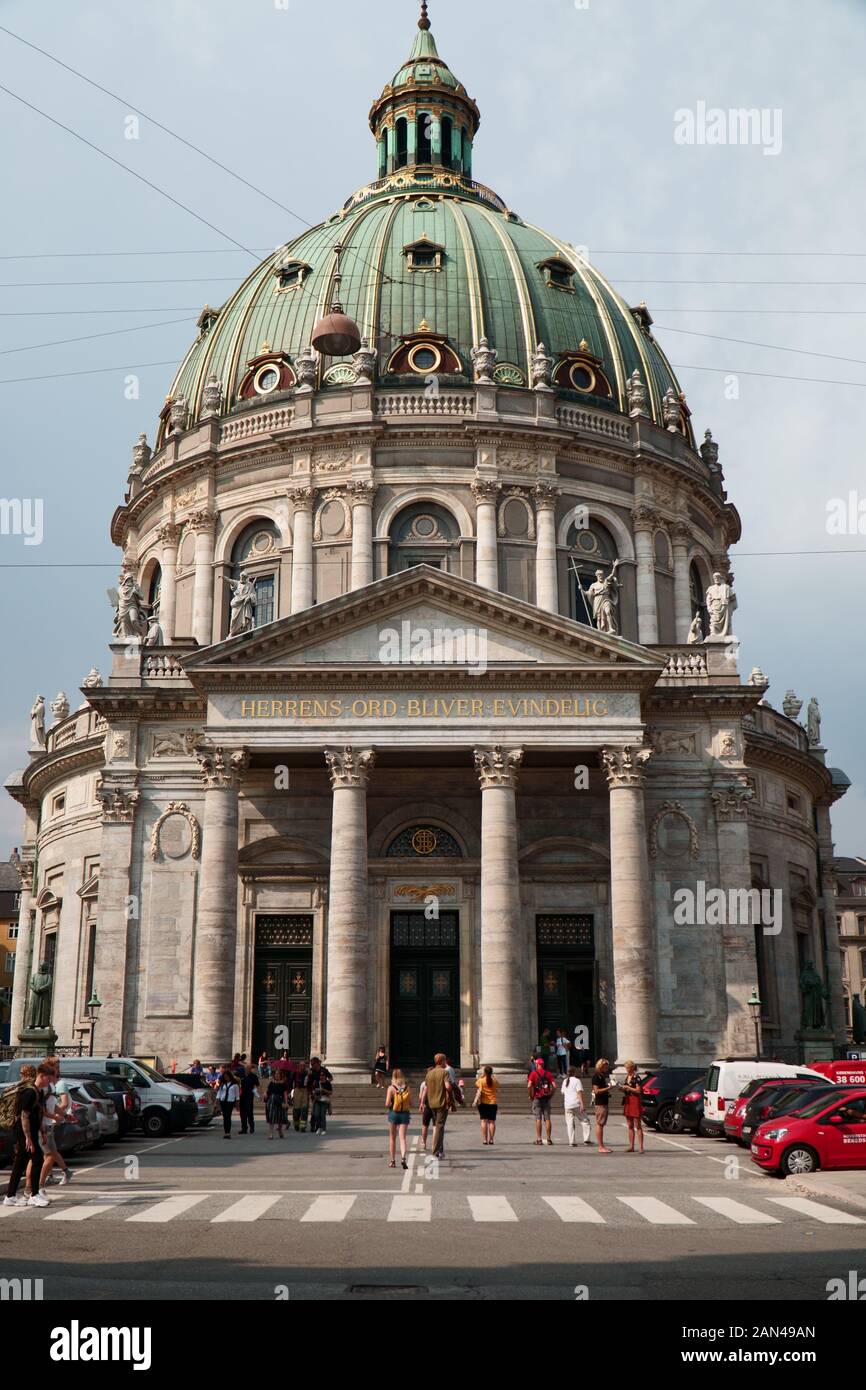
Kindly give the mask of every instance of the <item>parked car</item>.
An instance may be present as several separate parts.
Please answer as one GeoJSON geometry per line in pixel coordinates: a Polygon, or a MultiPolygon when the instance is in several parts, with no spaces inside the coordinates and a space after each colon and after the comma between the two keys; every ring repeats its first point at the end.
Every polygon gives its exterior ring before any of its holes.
{"type": "MultiPolygon", "coordinates": [[[[791,1102],[781,1113],[791,1113],[797,1110],[810,1099],[818,1098],[811,1093],[821,1084],[811,1080],[798,1079],[760,1088],[747,1103],[741,1120],[739,1141],[745,1148],[750,1146],[751,1138],[758,1126],[774,1117],[777,1105],[786,1101],[791,1102]]],[[[834,1083],[828,1082],[825,1086],[837,1091],[841,1088],[834,1087],[834,1083]]]]}
{"type": "Polygon", "coordinates": [[[0,1086],[6,1082],[9,1068],[9,1062],[3,1061],[5,1062],[0,1062],[0,1086]]]}
{"type": "Polygon", "coordinates": [[[101,1147],[107,1139],[117,1137],[119,1133],[119,1122],[114,1101],[92,1077],[85,1077],[77,1080],[74,1090],[81,1093],[84,1099],[92,1103],[95,1109],[100,1133],[98,1143],[101,1147]]]}
{"type": "Polygon", "coordinates": [[[207,1082],[202,1075],[190,1073],[172,1074],[171,1081],[189,1088],[195,1096],[197,1108],[197,1123],[201,1128],[210,1124],[218,1108],[215,1091],[207,1082]]]}
{"type": "Polygon", "coordinates": [[[866,1088],[856,1087],[842,1094],[826,1093],[791,1114],[762,1123],[754,1133],[750,1148],[752,1160],[763,1169],[783,1176],[812,1173],[817,1169],[866,1168],[866,1088]]]}
{"type": "Polygon", "coordinates": [[[139,1092],[126,1078],[107,1073],[94,1073],[89,1079],[95,1081],[114,1104],[118,1120],[118,1132],[120,1137],[140,1126],[141,1100],[139,1092]]]}
{"type": "Polygon", "coordinates": [[[688,1067],[661,1067],[647,1077],[642,1090],[642,1119],[644,1123],[655,1127],[663,1133],[674,1133],[676,1129],[675,1106],[679,1092],[694,1079],[694,1066],[688,1067]]]}
{"type": "Polygon", "coordinates": [[[866,1061],[854,1059],[831,1061],[817,1061],[809,1064],[811,1069],[820,1073],[828,1080],[847,1084],[866,1085],[866,1061]]]}
{"type": "MultiPolygon", "coordinates": [[[[173,1078],[168,1078],[155,1071],[146,1064],[127,1057],[68,1057],[63,1059],[63,1072],[65,1077],[82,1077],[104,1072],[124,1077],[140,1092],[142,1104],[141,1125],[147,1138],[157,1138],[197,1123],[198,1109],[195,1098],[188,1088],[174,1084],[173,1078]]],[[[17,1081],[21,1067],[35,1059],[17,1058],[10,1063],[9,1081],[17,1081]]]]}
{"type": "Polygon", "coordinates": [[[105,1142],[102,1136],[98,1107],[71,1078],[63,1077],[69,1086],[70,1103],[69,1114],[83,1129],[86,1137],[86,1146],[95,1145],[100,1145],[105,1142]]]}
{"type": "Polygon", "coordinates": [[[700,1135],[705,1133],[703,1126],[703,1110],[705,1078],[703,1073],[694,1079],[678,1093],[674,1106],[674,1115],[675,1133],[688,1132],[700,1135]]]}
{"type": "Polygon", "coordinates": [[[817,1083],[817,1077],[800,1078],[796,1077],[772,1077],[770,1078],[755,1078],[746,1084],[732,1107],[728,1108],[724,1120],[724,1135],[727,1140],[734,1142],[741,1142],[741,1133],[744,1117],[748,1106],[757,1098],[769,1091],[775,1091],[787,1084],[794,1086],[807,1086],[817,1083]]]}
{"type": "Polygon", "coordinates": [[[803,1066],[797,1066],[771,1061],[727,1057],[714,1060],[708,1067],[705,1084],[704,1117],[707,1131],[719,1135],[724,1134],[724,1120],[729,1109],[733,1109],[746,1086],[752,1081],[764,1079],[783,1079],[787,1077],[812,1077],[819,1082],[826,1079],[819,1073],[803,1066]]]}

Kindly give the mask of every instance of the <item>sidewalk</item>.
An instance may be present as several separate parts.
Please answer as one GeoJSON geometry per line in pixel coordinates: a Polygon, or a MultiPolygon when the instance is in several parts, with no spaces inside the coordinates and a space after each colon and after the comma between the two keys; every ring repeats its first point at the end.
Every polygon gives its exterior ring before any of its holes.
{"type": "Polygon", "coordinates": [[[805,1196],[835,1200],[847,1203],[852,1206],[866,1210],[866,1169],[826,1172],[822,1171],[814,1174],[785,1178],[785,1186],[791,1190],[805,1196]]]}

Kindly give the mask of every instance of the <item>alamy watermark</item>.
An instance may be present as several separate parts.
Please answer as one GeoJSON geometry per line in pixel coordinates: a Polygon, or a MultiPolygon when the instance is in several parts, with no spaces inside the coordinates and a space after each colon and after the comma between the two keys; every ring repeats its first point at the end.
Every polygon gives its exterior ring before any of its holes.
{"type": "Polygon", "coordinates": [[[379,632],[379,661],[384,664],[407,665],[436,665],[461,666],[475,674],[484,673],[487,669],[488,631],[480,628],[430,628],[414,625],[408,620],[403,620],[398,628],[386,628],[379,632]]]}
{"type": "Polygon", "coordinates": [[[733,146],[748,145],[761,147],[765,156],[777,156],[782,150],[782,110],[778,108],[729,108],[708,107],[705,101],[699,99],[694,109],[681,108],[674,112],[674,142],[680,145],[733,146]]]}
{"type": "Polygon", "coordinates": [[[23,536],[25,546],[41,545],[43,538],[43,498],[0,498],[0,535],[23,536]]]}
{"type": "Polygon", "coordinates": [[[782,928],[782,889],[735,889],[709,888],[705,882],[698,880],[694,889],[682,887],[675,890],[673,896],[674,902],[673,921],[676,926],[706,925],[710,926],[741,925],[762,926],[765,935],[778,935],[782,928]]]}

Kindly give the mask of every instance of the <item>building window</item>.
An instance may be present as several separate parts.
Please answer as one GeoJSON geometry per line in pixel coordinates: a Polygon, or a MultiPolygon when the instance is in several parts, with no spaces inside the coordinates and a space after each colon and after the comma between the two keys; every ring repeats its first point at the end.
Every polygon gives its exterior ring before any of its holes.
{"type": "Polygon", "coordinates": [[[422,113],[417,120],[417,164],[432,164],[432,136],[434,119],[429,113],[422,113]]]}
{"type": "Polygon", "coordinates": [[[859,879],[852,882],[851,887],[851,894],[854,896],[866,897],[866,880],[859,879]]]}
{"type": "Polygon", "coordinates": [[[403,251],[407,261],[407,269],[412,272],[425,271],[438,271],[442,269],[444,248],[424,235],[416,241],[405,246],[403,251]]]}
{"type": "Polygon", "coordinates": [[[789,813],[799,816],[802,814],[802,803],[800,797],[792,793],[788,792],[786,798],[787,809],[789,813]]]}
{"type": "Polygon", "coordinates": [[[7,951],[5,955],[5,965],[4,967],[5,973],[10,974],[14,972],[15,964],[15,953],[7,951]]]}
{"type": "Polygon", "coordinates": [[[548,286],[572,293],[574,292],[574,267],[562,258],[552,257],[539,263],[537,267],[542,273],[548,286]]]}
{"type": "Polygon", "coordinates": [[[425,858],[432,856],[437,857],[462,858],[462,851],[459,844],[454,837],[440,827],[425,825],[416,825],[401,831],[386,849],[386,857],[425,858]]]}
{"type": "Polygon", "coordinates": [[[19,927],[17,925],[8,927],[8,939],[13,940],[17,939],[19,934],[19,927]]]}
{"type": "Polygon", "coordinates": [[[389,540],[389,573],[394,573],[422,564],[445,570],[449,570],[449,555],[459,545],[459,532],[455,520],[444,508],[425,502],[406,508],[392,523],[389,540]]]}
{"type": "Polygon", "coordinates": [[[66,795],[63,793],[53,797],[51,805],[51,815],[62,815],[65,809],[66,801],[66,795]]]}
{"type": "Polygon", "coordinates": [[[452,156],[453,138],[453,123],[451,117],[444,116],[441,121],[441,164],[448,168],[456,167],[452,156]]]}
{"type": "Polygon", "coordinates": [[[254,622],[256,629],[274,620],[275,585],[275,577],[271,574],[255,579],[255,586],[256,596],[254,622]]]}
{"type": "Polygon", "coordinates": [[[277,264],[275,271],[279,290],[293,290],[301,287],[306,277],[310,272],[311,268],[307,263],[291,260],[285,260],[277,264]]]}
{"type": "Polygon", "coordinates": [[[396,140],[396,152],[395,163],[397,168],[401,168],[406,166],[408,162],[408,144],[407,121],[405,117],[399,117],[396,122],[395,126],[396,140]]]}
{"type": "Polygon", "coordinates": [[[866,916],[858,916],[857,921],[857,935],[866,937],[866,916]]]}
{"type": "MultiPolygon", "coordinates": [[[[592,601],[586,597],[587,591],[596,580],[596,571],[600,569],[608,575],[617,556],[617,550],[612,538],[605,528],[594,522],[591,527],[572,526],[567,541],[569,556],[571,617],[581,623],[592,627],[592,601]]],[[[619,626],[622,631],[622,614],[618,607],[619,626]]]]}

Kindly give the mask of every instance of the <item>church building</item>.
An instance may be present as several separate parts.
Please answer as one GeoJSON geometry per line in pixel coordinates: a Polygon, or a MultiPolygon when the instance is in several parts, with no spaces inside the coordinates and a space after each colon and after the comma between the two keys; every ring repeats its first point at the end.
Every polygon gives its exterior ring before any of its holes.
{"type": "Polygon", "coordinates": [[[375,176],[326,218],[259,264],[221,307],[205,307],[149,442],[140,436],[110,534],[122,555],[109,669],[87,674],[77,709],[58,696],[46,731],[43,699],[34,705],[28,765],[6,783],[26,814],[11,1042],[29,1025],[30,979],[44,966],[51,978],[50,1021],[62,1046],[89,1039],[88,1000],[101,1000],[95,1051],[222,1062],[236,1051],[324,1055],[335,1076],[364,1077],[381,1042],[397,1065],[414,1068],[441,1050],[465,1069],[484,1063],[519,1074],[543,1028],[584,1028],[592,1056],[699,1066],[730,1051],[782,1057],[832,1055],[846,1028],[833,892],[830,809],[848,780],[826,765],[816,705],[802,726],[798,702],[774,709],[761,671],[739,672],[731,550],[741,531],[709,429],[701,440],[645,304],[630,305],[569,243],[539,227],[474,176],[480,108],[438,52],[424,4],[410,53],[370,108],[375,176]],[[811,966],[827,987],[824,1027],[804,1031],[800,979],[811,966]]]}

